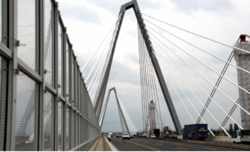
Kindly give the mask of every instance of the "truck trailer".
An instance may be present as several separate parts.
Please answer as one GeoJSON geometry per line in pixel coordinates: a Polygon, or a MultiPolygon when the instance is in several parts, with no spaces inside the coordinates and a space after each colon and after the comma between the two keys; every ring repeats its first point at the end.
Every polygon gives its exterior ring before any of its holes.
{"type": "Polygon", "coordinates": [[[208,134],[207,136],[207,124],[190,124],[188,125],[184,125],[183,134],[183,139],[189,139],[193,140],[191,139],[204,140],[206,137],[207,139],[208,134]]]}

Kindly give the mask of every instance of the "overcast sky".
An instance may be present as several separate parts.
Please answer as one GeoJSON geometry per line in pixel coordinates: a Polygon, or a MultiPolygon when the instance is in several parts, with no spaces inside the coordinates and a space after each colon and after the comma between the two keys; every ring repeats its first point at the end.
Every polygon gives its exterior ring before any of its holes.
{"type": "MultiPolygon", "coordinates": [[[[168,0],[138,0],[138,2],[141,12],[185,29],[231,45],[235,44],[240,34],[250,34],[250,13],[249,11],[250,1],[246,0],[168,0]]],[[[59,9],[63,19],[64,24],[67,28],[67,31],[79,64],[82,67],[101,43],[110,29],[116,22],[120,6],[129,1],[123,0],[58,0],[59,4],[59,9]]],[[[138,45],[137,24],[133,10],[128,10],[125,15],[114,57],[107,89],[107,91],[112,87],[116,87],[118,95],[132,120],[138,130],[142,130],[142,119],[139,63],[138,45]]],[[[175,78],[179,78],[168,65],[167,62],[172,66],[202,101],[204,104],[208,97],[166,56],[159,56],[164,62],[159,61],[168,87],[182,126],[193,123],[173,88],[170,82],[172,82],[184,103],[185,103],[195,122],[198,116],[181,90],[172,78],[171,73],[175,78]]],[[[232,49],[208,41],[175,29],[144,16],[144,18],[163,28],[196,45],[207,51],[227,60],[232,49]]],[[[179,46],[199,59],[204,63],[220,73],[225,63],[190,46],[154,27],[158,31],[165,37],[172,41],[179,46]]],[[[112,132],[121,131],[120,121],[118,114],[117,105],[112,92],[109,102],[102,130],[112,132]]],[[[162,39],[164,43],[209,80],[213,83],[217,81],[218,75],[162,39]]],[[[166,53],[192,77],[209,95],[213,87],[181,61],[178,57],[171,53],[166,48],[162,47],[166,53]]],[[[174,130],[175,129],[161,91],[158,86],[158,92],[160,100],[161,113],[164,123],[174,130]]],[[[219,87],[234,100],[238,100],[238,89],[224,79],[219,87]]],[[[232,102],[217,91],[214,98],[227,113],[233,105],[232,102]]],[[[185,84],[179,79],[181,87],[200,113],[202,109],[202,106],[185,84]]],[[[210,111],[218,120],[221,124],[226,115],[212,102],[209,107],[210,111]]],[[[207,112],[203,117],[211,128],[218,129],[219,126],[213,118],[207,112]]],[[[237,75],[235,67],[229,67],[226,77],[230,78],[233,82],[237,83],[237,75]]],[[[98,56],[93,59],[93,60],[83,72],[85,79],[98,56]]],[[[238,107],[232,117],[240,124],[240,111],[238,107]]],[[[153,43],[157,56],[161,50],[157,44],[153,43]]],[[[230,120],[225,127],[227,128],[232,121],[230,120]]],[[[153,27],[146,21],[146,25],[153,27]]],[[[231,62],[235,64],[235,59],[231,62]]],[[[148,28],[149,32],[153,31],[148,28]]]]}

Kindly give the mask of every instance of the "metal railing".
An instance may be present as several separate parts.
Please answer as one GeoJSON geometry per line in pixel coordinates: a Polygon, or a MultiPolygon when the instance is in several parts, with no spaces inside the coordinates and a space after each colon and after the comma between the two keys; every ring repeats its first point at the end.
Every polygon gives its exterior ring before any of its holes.
{"type": "Polygon", "coordinates": [[[94,142],[101,133],[97,118],[93,109],[91,101],[75,55],[65,27],[58,9],[58,4],[53,0],[43,0],[31,2],[27,0],[2,0],[0,11],[1,18],[0,27],[2,39],[0,43],[0,59],[7,62],[7,68],[1,69],[0,78],[6,73],[8,76],[7,85],[0,84],[1,90],[0,104],[5,103],[6,117],[5,126],[2,124],[0,130],[5,130],[0,135],[4,140],[4,145],[0,146],[0,150],[31,150],[35,151],[39,150],[87,150],[94,142]],[[5,21],[8,21],[7,27],[5,21]]]}

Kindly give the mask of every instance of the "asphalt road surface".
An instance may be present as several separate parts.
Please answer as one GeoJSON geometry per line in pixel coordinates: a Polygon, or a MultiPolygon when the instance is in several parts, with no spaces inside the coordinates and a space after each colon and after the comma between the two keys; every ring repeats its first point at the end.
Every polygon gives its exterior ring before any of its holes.
{"type": "Polygon", "coordinates": [[[171,141],[159,140],[140,138],[136,138],[128,140],[122,140],[122,138],[111,138],[111,143],[115,146],[118,151],[242,151],[238,149],[233,149],[229,148],[212,146],[206,145],[196,144],[190,143],[186,143],[171,141]]]}

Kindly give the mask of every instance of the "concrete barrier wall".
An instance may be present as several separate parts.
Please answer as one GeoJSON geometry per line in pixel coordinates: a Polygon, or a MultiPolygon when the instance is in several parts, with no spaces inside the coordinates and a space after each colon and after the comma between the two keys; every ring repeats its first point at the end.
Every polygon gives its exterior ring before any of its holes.
{"type": "Polygon", "coordinates": [[[183,135],[177,135],[177,139],[183,139],[183,135]]]}
{"type": "Polygon", "coordinates": [[[220,141],[231,142],[232,144],[233,140],[231,137],[225,136],[215,136],[213,137],[209,137],[204,140],[207,141],[220,141]]]}
{"type": "Polygon", "coordinates": [[[111,141],[110,143],[106,137],[102,137],[104,138],[104,141],[105,151],[119,151],[113,146],[112,142],[112,138],[111,137],[111,141]]]}
{"type": "Polygon", "coordinates": [[[104,140],[104,147],[105,151],[112,151],[110,146],[109,145],[110,142],[108,141],[106,137],[102,137],[104,140]]]}

